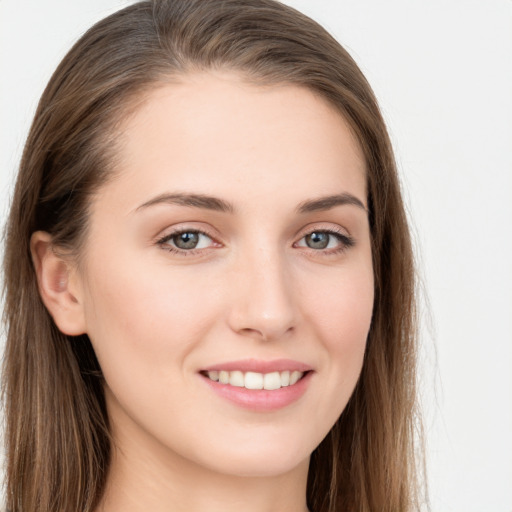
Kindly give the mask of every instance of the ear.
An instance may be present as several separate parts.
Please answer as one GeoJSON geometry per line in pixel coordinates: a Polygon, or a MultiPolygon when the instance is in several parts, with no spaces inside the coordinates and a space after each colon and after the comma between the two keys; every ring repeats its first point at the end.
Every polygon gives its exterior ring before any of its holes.
{"type": "Polygon", "coordinates": [[[37,231],[32,234],[30,244],[31,254],[37,277],[39,292],[42,300],[60,331],[67,335],[76,336],[86,332],[86,324],[78,276],[75,267],[55,251],[51,237],[47,232],[37,231]]]}

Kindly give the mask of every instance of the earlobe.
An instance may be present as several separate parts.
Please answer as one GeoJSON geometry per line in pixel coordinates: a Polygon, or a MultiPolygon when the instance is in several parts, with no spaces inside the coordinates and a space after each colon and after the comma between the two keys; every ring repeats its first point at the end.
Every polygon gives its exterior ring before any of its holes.
{"type": "Polygon", "coordinates": [[[52,243],[51,235],[42,231],[37,231],[31,235],[30,247],[32,258],[37,277],[39,292],[42,300],[60,331],[68,335],[75,336],[86,333],[85,317],[79,289],[76,285],[77,279],[76,272],[70,262],[56,252],[52,243]]]}

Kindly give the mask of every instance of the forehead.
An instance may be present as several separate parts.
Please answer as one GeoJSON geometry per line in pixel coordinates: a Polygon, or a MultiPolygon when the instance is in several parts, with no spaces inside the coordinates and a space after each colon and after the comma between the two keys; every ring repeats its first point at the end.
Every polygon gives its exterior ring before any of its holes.
{"type": "Polygon", "coordinates": [[[267,198],[279,191],[282,199],[296,191],[300,194],[323,195],[346,191],[357,192],[365,203],[365,163],[361,148],[346,121],[327,101],[305,88],[291,84],[264,86],[248,83],[239,74],[224,72],[207,72],[186,75],[177,82],[161,84],[143,97],[136,110],[122,125],[118,160],[118,178],[113,183],[116,195],[125,186],[125,199],[133,196],[134,203],[144,196],[171,191],[191,191],[219,196],[236,196],[243,201],[245,196],[267,198]]]}

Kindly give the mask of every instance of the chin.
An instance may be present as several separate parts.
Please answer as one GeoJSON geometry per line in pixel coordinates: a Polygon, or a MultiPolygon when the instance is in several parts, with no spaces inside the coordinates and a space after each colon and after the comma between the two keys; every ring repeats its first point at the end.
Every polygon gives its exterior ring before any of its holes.
{"type": "Polygon", "coordinates": [[[281,436],[270,439],[266,436],[256,436],[252,441],[241,443],[231,443],[227,446],[217,445],[213,453],[209,453],[209,461],[206,462],[203,451],[202,461],[197,461],[202,465],[218,473],[235,476],[246,477],[274,477],[285,474],[305,465],[308,467],[310,455],[317,446],[302,440],[298,441],[294,436],[281,436]]]}

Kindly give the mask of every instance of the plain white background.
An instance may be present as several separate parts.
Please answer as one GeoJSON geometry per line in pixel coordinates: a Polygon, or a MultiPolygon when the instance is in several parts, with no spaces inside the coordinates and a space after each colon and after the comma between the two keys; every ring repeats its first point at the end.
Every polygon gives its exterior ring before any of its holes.
{"type": "MultiPolygon", "coordinates": [[[[432,512],[512,512],[512,55],[512,0],[290,0],[286,2],[321,22],[347,48],[364,71],[379,98],[394,143],[413,229],[425,294],[422,309],[422,391],[428,441],[428,460],[432,512]]],[[[0,0],[0,222],[4,224],[12,184],[26,134],[40,94],[56,65],[79,35],[92,23],[130,2],[119,0],[0,0]]]]}

